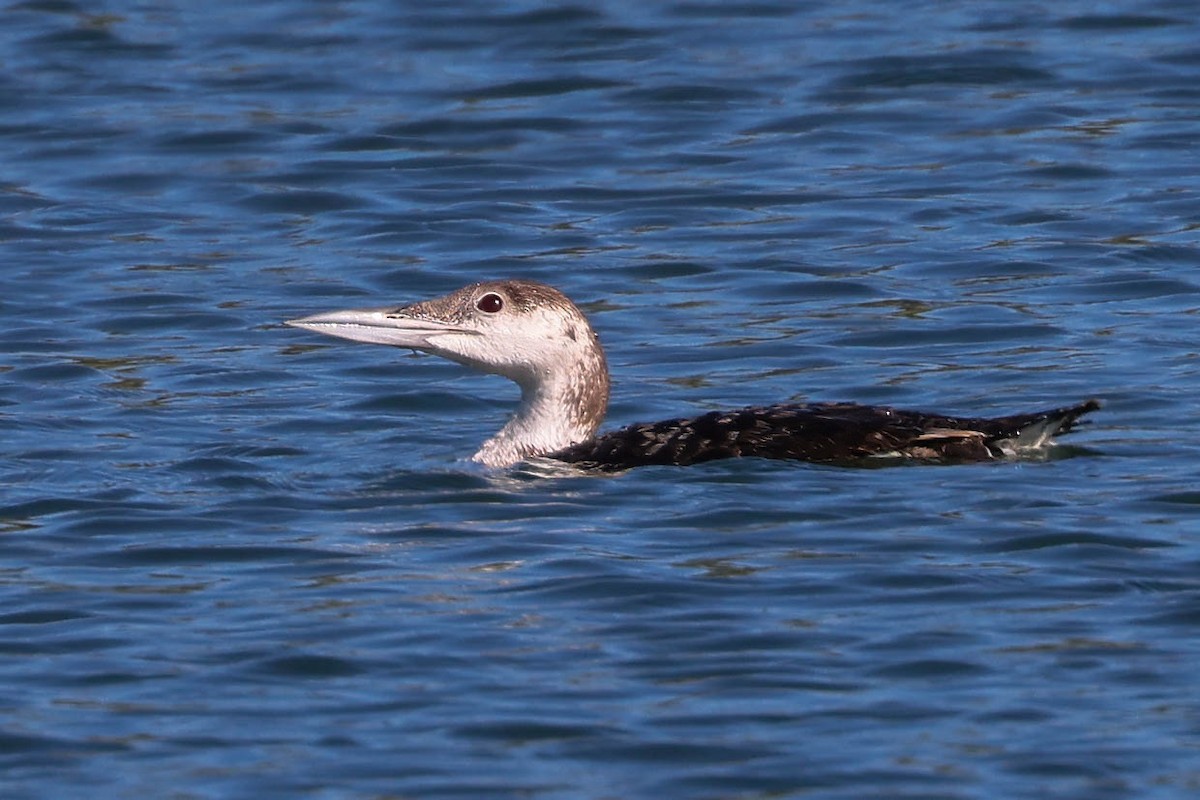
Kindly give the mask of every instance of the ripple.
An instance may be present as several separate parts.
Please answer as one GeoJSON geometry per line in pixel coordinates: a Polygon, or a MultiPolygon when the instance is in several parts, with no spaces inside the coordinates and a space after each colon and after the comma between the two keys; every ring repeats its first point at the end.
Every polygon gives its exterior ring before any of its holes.
{"type": "Polygon", "coordinates": [[[1119,0],[1092,14],[988,2],[912,6],[899,15],[877,3],[716,2],[567,4],[212,3],[197,11],[121,3],[118,14],[52,0],[14,3],[4,14],[0,288],[0,576],[5,796],[287,795],[514,797],[1117,796],[1134,786],[1191,787],[1200,759],[1178,743],[1193,726],[1197,610],[1196,224],[1198,24],[1191,14],[1119,0]],[[983,413],[1099,394],[1106,408],[1048,458],[982,466],[856,470],[746,460],[587,479],[527,466],[492,475],[466,459],[518,402],[503,380],[391,349],[320,342],[279,322],[325,308],[408,302],[495,274],[559,284],[592,315],[615,376],[610,425],[779,400],[852,400],[983,413]]]}

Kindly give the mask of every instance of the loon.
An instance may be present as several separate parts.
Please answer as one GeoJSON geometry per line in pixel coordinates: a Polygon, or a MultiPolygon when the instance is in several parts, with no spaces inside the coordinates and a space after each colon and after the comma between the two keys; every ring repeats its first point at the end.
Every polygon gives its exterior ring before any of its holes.
{"type": "Polygon", "coordinates": [[[757,406],[631,426],[597,436],[609,403],[610,377],[603,348],[584,314],[562,293],[548,285],[526,280],[512,279],[474,283],[444,296],[398,307],[337,310],[288,321],[289,325],[359,342],[391,345],[439,356],[483,372],[501,375],[520,385],[521,405],[501,430],[483,444],[472,460],[488,467],[506,467],[530,458],[547,458],[586,469],[613,472],[644,465],[688,465],[716,459],[747,456],[837,464],[859,463],[880,457],[935,462],[990,461],[1044,448],[1054,436],[1069,432],[1080,417],[1101,407],[1097,400],[1036,412],[993,418],[960,417],[843,402],[757,406]]]}

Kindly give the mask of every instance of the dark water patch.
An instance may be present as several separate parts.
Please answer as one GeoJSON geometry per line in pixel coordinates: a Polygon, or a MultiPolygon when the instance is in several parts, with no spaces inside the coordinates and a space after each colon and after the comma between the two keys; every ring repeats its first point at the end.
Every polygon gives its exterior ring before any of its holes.
{"type": "Polygon", "coordinates": [[[598,746],[596,755],[602,758],[614,758],[622,761],[680,765],[738,763],[754,759],[763,753],[762,748],[751,744],[740,745],[728,742],[684,742],[664,739],[657,741],[643,741],[639,744],[631,743],[624,744],[610,743],[598,746]]]}
{"type": "Polygon", "coordinates": [[[351,660],[338,657],[310,654],[296,654],[269,659],[256,665],[256,670],[266,675],[304,680],[344,678],[355,676],[364,672],[365,668],[351,660]]]}
{"type": "Polygon", "coordinates": [[[576,5],[568,4],[560,7],[509,12],[478,16],[473,22],[479,26],[513,28],[547,28],[558,29],[564,26],[573,26],[601,22],[605,17],[601,12],[576,5]]]}
{"type": "Polygon", "coordinates": [[[1101,180],[1113,177],[1113,172],[1105,168],[1087,164],[1054,164],[1026,170],[1021,174],[1035,178],[1055,180],[1101,180]]]}
{"type": "Polygon", "coordinates": [[[81,560],[91,566],[106,566],[115,567],[188,565],[193,564],[251,564],[270,565],[281,564],[292,565],[334,562],[355,558],[354,553],[295,546],[214,545],[201,547],[140,545],[124,548],[119,551],[99,553],[81,560]]]}
{"type": "Polygon", "coordinates": [[[58,363],[13,370],[9,374],[10,379],[31,383],[58,382],[68,382],[88,379],[98,375],[97,371],[85,365],[74,363],[58,363]]]}
{"type": "Polygon", "coordinates": [[[903,591],[922,590],[936,590],[959,586],[966,582],[962,576],[956,574],[916,573],[901,573],[878,575],[866,581],[866,585],[874,586],[878,588],[903,591]]]}
{"type": "Polygon", "coordinates": [[[312,32],[302,34],[296,30],[279,29],[267,32],[249,30],[234,31],[235,35],[227,40],[229,45],[238,45],[262,51],[280,50],[285,51],[330,49],[353,46],[358,40],[354,37],[312,32]]]}
{"type": "Polygon", "coordinates": [[[519,746],[582,739],[587,739],[611,735],[612,731],[586,724],[564,722],[554,723],[536,719],[528,720],[513,718],[502,722],[488,723],[482,722],[460,725],[453,731],[454,735],[484,741],[493,741],[502,743],[508,746],[519,746]]]}
{"type": "Polygon", "coordinates": [[[727,19],[738,20],[760,18],[786,17],[795,15],[800,10],[787,3],[769,3],[747,2],[743,0],[738,2],[708,4],[704,3],[678,2],[671,5],[670,15],[688,19],[692,18],[707,19],[727,19]]]}
{"type": "MultiPolygon", "coordinates": [[[[407,424],[418,426],[426,413],[444,413],[448,409],[460,409],[462,413],[471,414],[475,409],[471,403],[463,403],[461,395],[450,392],[420,388],[418,379],[418,387],[409,391],[372,396],[362,401],[349,403],[348,410],[358,413],[410,413],[415,415],[407,418],[407,424]]],[[[406,425],[405,419],[397,419],[397,425],[406,425]]],[[[484,405],[480,404],[478,411],[485,411],[484,405]]]]}
{"type": "Polygon", "coordinates": [[[501,589],[502,592],[518,592],[535,596],[546,602],[557,600],[566,601],[591,601],[615,611],[629,612],[649,608],[662,609],[684,607],[687,601],[698,589],[690,582],[677,580],[670,582],[648,581],[633,575],[606,575],[583,578],[568,578],[544,580],[501,589]]]}
{"type": "Polygon", "coordinates": [[[996,344],[1002,342],[1043,341],[1056,336],[1060,331],[1056,326],[1043,324],[1026,324],[996,325],[979,324],[953,327],[915,330],[909,329],[899,333],[895,329],[851,334],[840,337],[835,344],[845,347],[887,348],[919,346],[932,346],[996,344]]]}
{"type": "Polygon", "coordinates": [[[746,129],[743,133],[747,135],[778,134],[802,134],[824,129],[841,130],[856,128],[884,127],[891,128],[921,121],[918,115],[894,109],[848,109],[833,113],[809,113],[783,117],[746,129]]]}
{"type": "Polygon", "coordinates": [[[1017,54],[1002,50],[978,50],[951,54],[904,56],[875,56],[843,63],[842,68],[851,72],[833,85],[846,89],[872,88],[895,89],[942,85],[986,85],[1033,84],[1048,82],[1054,78],[1052,73],[1034,66],[1017,54]]]}
{"type": "Polygon", "coordinates": [[[169,331],[186,332],[224,330],[234,327],[240,327],[240,319],[234,315],[194,309],[185,314],[150,313],[142,314],[126,314],[107,317],[98,326],[103,332],[115,335],[136,336],[163,333],[169,331]]]}
{"type": "MultiPolygon", "coordinates": [[[[36,49],[51,48],[67,54],[72,53],[86,54],[92,57],[101,56],[108,58],[129,56],[141,59],[166,59],[177,53],[173,45],[129,41],[120,37],[110,28],[99,25],[92,25],[57,31],[26,40],[25,45],[36,49]]],[[[84,15],[80,20],[86,22],[88,18],[84,15]]]]}
{"type": "Polygon", "coordinates": [[[250,209],[266,213],[295,214],[311,215],[327,212],[356,209],[365,205],[366,201],[359,197],[341,192],[312,190],[289,189],[280,191],[263,191],[243,198],[238,202],[250,209]]]}
{"type": "Polygon", "coordinates": [[[205,87],[212,90],[244,93],[255,92],[266,94],[297,94],[344,91],[346,87],[341,81],[327,73],[318,73],[310,71],[273,71],[266,68],[206,77],[202,82],[205,87]]]}
{"type": "Polygon", "coordinates": [[[149,673],[113,672],[94,672],[89,674],[76,676],[68,675],[57,676],[55,683],[60,686],[69,689],[90,690],[130,686],[139,686],[148,680],[169,680],[177,675],[174,671],[166,671],[156,674],[149,673]]]}
{"type": "Polygon", "coordinates": [[[229,151],[244,155],[245,148],[270,142],[272,137],[259,131],[240,129],[210,130],[192,133],[175,133],[160,136],[155,143],[156,148],[183,153],[192,153],[198,150],[211,151],[229,151]]]}
{"type": "Polygon", "coordinates": [[[776,286],[752,286],[745,290],[745,295],[750,298],[756,298],[774,305],[790,305],[799,302],[807,302],[848,301],[873,299],[878,297],[878,289],[865,281],[829,277],[816,280],[790,281],[780,281],[776,286]]]}
{"type": "Polygon", "coordinates": [[[547,133],[565,133],[576,129],[579,123],[566,117],[528,116],[510,116],[499,118],[476,118],[464,116],[460,117],[439,117],[389,125],[377,129],[377,135],[412,139],[432,145],[439,151],[450,150],[464,142],[474,140],[483,145],[489,140],[506,142],[512,140],[500,135],[518,132],[547,133]]]}
{"type": "Polygon", "coordinates": [[[0,732],[0,753],[4,754],[0,759],[9,765],[25,760],[20,758],[21,754],[42,754],[54,752],[64,756],[70,754],[107,753],[122,752],[130,749],[128,745],[113,741],[83,740],[25,735],[0,732]]]}
{"type": "Polygon", "coordinates": [[[1120,778],[1121,771],[1116,765],[1128,760],[1130,755],[1120,754],[1111,748],[1101,748],[1101,753],[1096,753],[1095,743],[1082,743],[1075,747],[1059,743],[1048,752],[1017,747],[1009,757],[1008,769],[1017,775],[1031,776],[1041,779],[1068,779],[1095,782],[1094,791],[1101,796],[1121,797],[1125,791],[1120,778]],[[1117,787],[1110,793],[1101,788],[1105,783],[1117,787]],[[1092,753],[1091,758],[1081,758],[1085,751],[1092,753]]]}
{"type": "MultiPolygon", "coordinates": [[[[335,152],[369,153],[371,152],[404,151],[408,149],[409,139],[403,136],[383,134],[357,134],[330,138],[324,143],[322,149],[335,152]]],[[[339,172],[343,174],[357,170],[373,170],[379,167],[372,162],[349,159],[310,162],[311,166],[339,172]]],[[[426,161],[428,166],[438,167],[447,163],[468,163],[487,164],[478,160],[472,161],[464,157],[448,159],[442,157],[434,158],[423,159],[414,158],[394,163],[398,166],[409,165],[415,167],[426,161]]]]}
{"type": "Polygon", "coordinates": [[[1059,22],[1059,26],[1068,30],[1100,31],[1109,30],[1131,30],[1157,28],[1185,24],[1182,20],[1170,17],[1141,14],[1096,14],[1072,16],[1065,18],[1059,22]]]}
{"type": "Polygon", "coordinates": [[[933,704],[925,706],[889,699],[856,706],[830,707],[812,712],[812,717],[834,720],[842,724],[846,721],[886,723],[903,721],[907,724],[919,722],[929,722],[953,716],[954,712],[944,706],[933,704]]]}
{"type": "Polygon", "coordinates": [[[483,86],[461,93],[469,100],[481,100],[534,97],[569,94],[576,92],[615,88],[625,85],[621,82],[580,76],[563,76],[563,77],[507,82],[483,86]]]}
{"type": "Polygon", "coordinates": [[[244,460],[225,457],[203,456],[177,462],[173,467],[174,470],[182,472],[195,472],[204,473],[250,471],[257,471],[260,467],[244,460]]]}
{"type": "Polygon", "coordinates": [[[1006,709],[986,712],[978,715],[978,720],[983,724],[993,723],[998,724],[1012,723],[1033,724],[1039,724],[1047,722],[1054,718],[1054,712],[1043,708],[1030,707],[1022,708],[1006,709]]]}
{"type": "Polygon", "coordinates": [[[263,478],[255,477],[243,474],[205,474],[197,480],[197,486],[206,486],[232,493],[238,493],[252,491],[268,492],[277,488],[273,481],[263,478]]]}
{"type": "Polygon", "coordinates": [[[1145,500],[1155,503],[1164,503],[1172,505],[1195,506],[1200,507],[1200,491],[1185,491],[1181,492],[1173,492],[1149,496],[1145,500]]]}
{"type": "Polygon", "coordinates": [[[6,641],[0,640],[0,654],[15,656],[56,656],[85,653],[90,654],[99,654],[109,651],[119,651],[131,644],[128,638],[60,634],[51,638],[42,637],[35,640],[6,641]]]}
{"type": "Polygon", "coordinates": [[[629,90],[618,93],[618,99],[639,104],[658,106],[663,104],[670,105],[722,105],[750,101],[759,96],[758,92],[748,89],[736,90],[707,85],[676,85],[644,89],[629,90]]]}
{"type": "Polygon", "coordinates": [[[195,304],[195,296],[190,294],[147,291],[124,294],[117,294],[111,295],[84,303],[85,307],[97,309],[128,310],[144,310],[148,308],[192,308],[195,304]]]}
{"type": "Polygon", "coordinates": [[[1159,60],[1165,63],[1177,64],[1185,66],[1195,66],[1200,65],[1200,48],[1185,48],[1160,56],[1159,60]]]}
{"type": "Polygon", "coordinates": [[[987,673],[991,669],[979,664],[954,660],[925,658],[913,660],[886,666],[875,670],[874,674],[891,679],[918,680],[932,680],[957,679],[987,673]]]}
{"type": "MultiPolygon", "coordinates": [[[[259,173],[256,177],[256,183],[261,192],[248,198],[242,198],[241,202],[253,201],[261,196],[269,197],[273,195],[286,196],[297,194],[297,200],[304,200],[304,193],[313,193],[313,203],[330,202],[340,202],[342,197],[354,197],[347,190],[357,184],[345,169],[336,166],[326,167],[316,163],[307,163],[300,169],[259,173]],[[321,187],[334,186],[335,190],[326,190],[321,187]]],[[[331,211],[339,210],[342,206],[335,206],[327,209],[331,211]]],[[[354,202],[365,205],[365,201],[355,198],[354,202]]]]}
{"type": "Polygon", "coordinates": [[[42,609],[9,613],[0,615],[0,625],[42,625],[87,618],[92,615],[66,609],[42,609]]]}
{"type": "Polygon", "coordinates": [[[629,264],[614,270],[631,278],[643,278],[659,280],[671,280],[712,274],[719,268],[715,265],[703,264],[689,261],[667,260],[652,259],[645,262],[629,264]]]}

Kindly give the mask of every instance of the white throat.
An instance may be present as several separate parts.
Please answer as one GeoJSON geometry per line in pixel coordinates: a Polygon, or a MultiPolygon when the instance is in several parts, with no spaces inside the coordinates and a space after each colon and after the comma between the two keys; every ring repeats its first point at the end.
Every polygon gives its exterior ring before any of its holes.
{"type": "Polygon", "coordinates": [[[568,403],[568,394],[552,386],[542,385],[537,387],[522,387],[521,403],[511,418],[494,436],[484,442],[471,460],[490,467],[507,466],[529,457],[554,452],[591,438],[597,425],[580,419],[580,415],[573,413],[568,403]]]}

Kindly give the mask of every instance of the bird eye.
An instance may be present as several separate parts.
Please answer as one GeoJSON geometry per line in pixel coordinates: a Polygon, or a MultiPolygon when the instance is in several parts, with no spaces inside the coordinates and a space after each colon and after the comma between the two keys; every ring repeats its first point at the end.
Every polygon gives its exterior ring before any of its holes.
{"type": "Polygon", "coordinates": [[[503,300],[497,293],[487,293],[476,300],[476,307],[483,312],[491,314],[499,312],[503,308],[504,304],[503,300]]]}

